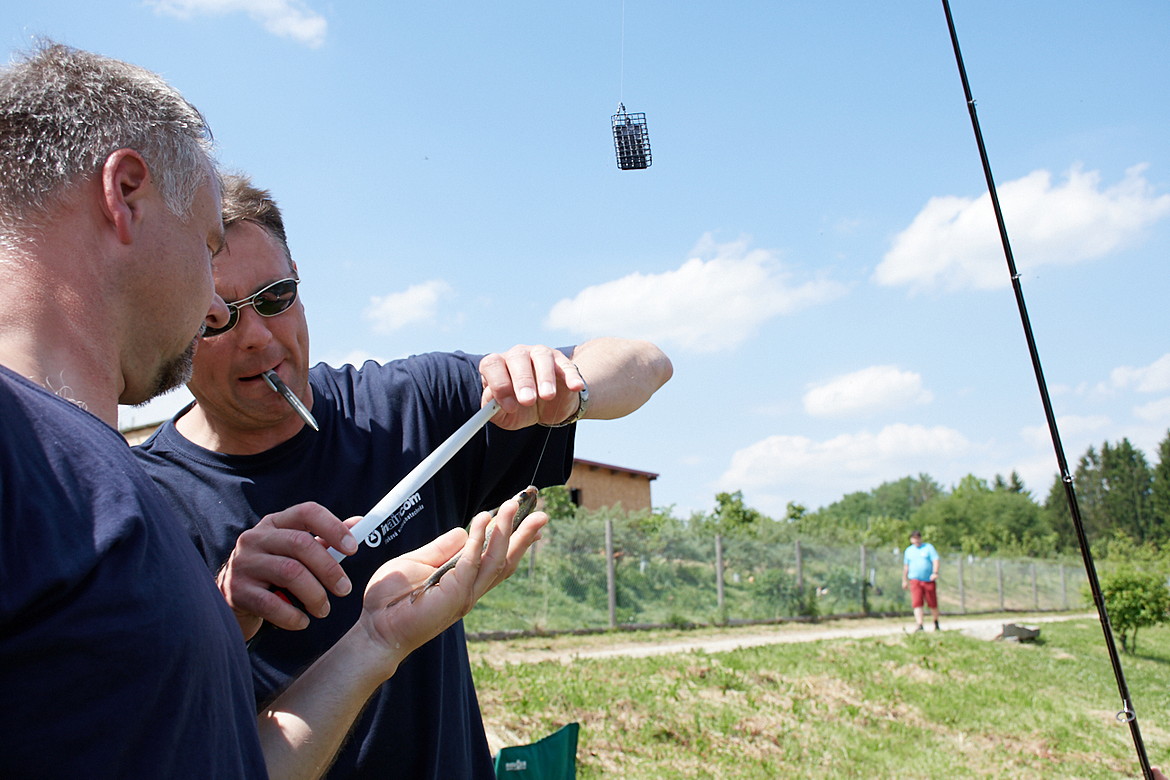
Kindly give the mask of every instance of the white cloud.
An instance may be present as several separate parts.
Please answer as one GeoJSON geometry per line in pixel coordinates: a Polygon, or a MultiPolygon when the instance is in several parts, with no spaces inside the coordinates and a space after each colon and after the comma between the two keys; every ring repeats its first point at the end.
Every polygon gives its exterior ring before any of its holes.
{"type": "MultiPolygon", "coordinates": [[[[1089,440],[1096,437],[1100,432],[1107,431],[1112,425],[1112,419],[1105,415],[1069,415],[1057,417],[1057,426],[1067,457],[1072,457],[1068,450],[1068,442],[1074,440],[1089,440]]],[[[1021,438],[1035,448],[1052,450],[1052,438],[1047,424],[1035,426],[1026,426],[1021,431],[1021,438]]]]}
{"type": "Polygon", "coordinates": [[[634,274],[582,290],[575,298],[561,300],[552,307],[545,321],[546,327],[566,330],[585,337],[611,333],[669,343],[703,353],[734,347],[753,335],[765,321],[844,295],[844,286],[824,279],[795,283],[771,250],[749,249],[745,240],[718,245],[706,234],[695,249],[697,256],[687,260],[676,270],[658,274],[634,274]]]}
{"type": "Polygon", "coordinates": [[[199,15],[222,15],[239,12],[243,12],[269,32],[280,37],[289,38],[313,48],[320,47],[324,42],[327,30],[327,20],[300,0],[146,0],[159,11],[184,20],[199,15]]]}
{"type": "Polygon", "coordinates": [[[1133,389],[1138,392],[1151,393],[1165,392],[1170,390],[1170,352],[1147,366],[1137,368],[1125,366],[1119,367],[1113,370],[1110,375],[1110,381],[1113,388],[1118,389],[1133,389]]]}
{"type": "Polygon", "coordinates": [[[404,291],[383,296],[372,296],[368,307],[363,313],[363,318],[372,323],[373,330],[377,333],[387,334],[411,324],[430,322],[436,320],[439,300],[452,292],[451,286],[443,280],[432,280],[421,284],[414,285],[404,291]]]}
{"type": "MultiPolygon", "coordinates": [[[[1059,474],[1059,468],[1050,442],[1046,451],[1038,453],[1033,456],[1019,458],[1011,468],[1006,471],[996,472],[1005,474],[1015,471],[1031,494],[1035,501],[1044,503],[1055,480],[1059,474]]],[[[1075,471],[1078,454],[1068,465],[1075,471]]]]}
{"type": "MultiPolygon", "coordinates": [[[[1121,181],[1112,187],[1102,187],[1100,173],[1072,167],[1065,180],[1054,185],[1050,172],[1041,170],[997,187],[1018,271],[1025,274],[1045,265],[1068,264],[1100,257],[1136,241],[1143,229],[1170,214],[1170,195],[1155,196],[1151,185],[1143,178],[1144,164],[1129,168],[1121,181]]],[[[904,231],[897,236],[872,277],[876,283],[889,286],[905,285],[915,290],[995,289],[1009,285],[1010,281],[988,194],[976,198],[949,196],[932,198],[904,231]]]]}
{"type": "Polygon", "coordinates": [[[838,418],[863,415],[898,408],[906,405],[929,403],[933,397],[930,391],[923,389],[921,376],[916,373],[899,370],[895,365],[869,367],[852,373],[836,377],[823,384],[810,386],[803,398],[805,412],[815,417],[838,418]]]}
{"type": "Polygon", "coordinates": [[[750,491],[750,503],[773,516],[782,515],[788,501],[793,500],[812,508],[837,500],[843,495],[856,490],[870,490],[883,482],[922,472],[938,474],[940,461],[951,461],[970,452],[972,446],[962,434],[952,428],[894,424],[877,431],[845,434],[820,442],[801,436],[775,435],[735,452],[727,469],[718,480],[719,489],[750,491]]]}
{"type": "Polygon", "coordinates": [[[1134,408],[1133,412],[1135,417],[1146,422],[1163,424],[1170,423],[1170,398],[1163,398],[1134,408]]]}
{"type": "MultiPolygon", "coordinates": [[[[1109,428],[1114,423],[1108,416],[1101,414],[1089,415],[1073,414],[1057,417],[1057,428],[1060,432],[1061,444],[1066,439],[1088,439],[1109,428]]],[[[1034,447],[1052,449],[1052,434],[1048,432],[1048,425],[1042,426],[1027,426],[1020,430],[1020,437],[1034,447]]]]}
{"type": "Polygon", "coordinates": [[[1164,427],[1166,423],[1170,423],[1170,398],[1163,398],[1156,401],[1151,401],[1140,406],[1134,407],[1134,415],[1139,420],[1150,422],[1161,423],[1164,427]]]}

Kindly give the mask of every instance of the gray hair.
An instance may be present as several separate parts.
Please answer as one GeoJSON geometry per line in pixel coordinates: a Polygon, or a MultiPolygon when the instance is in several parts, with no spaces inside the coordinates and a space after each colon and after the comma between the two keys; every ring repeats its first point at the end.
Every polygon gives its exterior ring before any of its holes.
{"type": "Polygon", "coordinates": [[[0,71],[0,241],[17,246],[81,180],[99,171],[111,153],[122,148],[134,149],[143,157],[168,208],[179,217],[187,217],[195,195],[213,169],[211,131],[200,112],[156,74],[139,67],[46,40],[24,58],[0,71]]]}

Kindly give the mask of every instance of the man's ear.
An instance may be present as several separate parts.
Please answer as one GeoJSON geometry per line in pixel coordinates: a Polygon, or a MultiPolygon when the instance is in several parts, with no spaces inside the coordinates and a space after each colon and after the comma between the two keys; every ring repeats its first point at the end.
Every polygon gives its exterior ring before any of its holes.
{"type": "Polygon", "coordinates": [[[114,229],[119,241],[126,245],[132,242],[136,227],[143,215],[142,209],[144,195],[151,189],[153,184],[148,166],[140,154],[133,149],[123,148],[110,153],[102,167],[102,205],[104,213],[114,229]]]}

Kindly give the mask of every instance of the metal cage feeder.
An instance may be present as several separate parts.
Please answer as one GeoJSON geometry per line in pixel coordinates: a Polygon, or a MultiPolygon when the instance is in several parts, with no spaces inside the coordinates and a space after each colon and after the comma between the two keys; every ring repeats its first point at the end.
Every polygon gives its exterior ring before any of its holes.
{"type": "Polygon", "coordinates": [[[652,161],[648,132],[644,113],[627,113],[623,104],[619,103],[618,112],[611,117],[617,165],[620,170],[632,170],[649,168],[652,161]]]}

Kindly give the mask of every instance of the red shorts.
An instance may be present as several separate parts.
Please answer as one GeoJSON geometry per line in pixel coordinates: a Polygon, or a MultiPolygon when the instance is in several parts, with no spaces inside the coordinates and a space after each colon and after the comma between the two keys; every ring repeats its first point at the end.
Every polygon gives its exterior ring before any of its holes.
{"type": "Polygon", "coordinates": [[[936,582],[932,581],[924,581],[909,579],[912,608],[918,608],[923,606],[924,599],[927,606],[933,608],[937,608],[938,604],[937,599],[936,582]]]}

